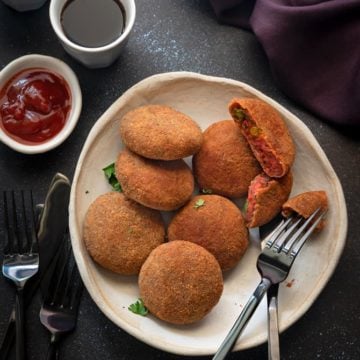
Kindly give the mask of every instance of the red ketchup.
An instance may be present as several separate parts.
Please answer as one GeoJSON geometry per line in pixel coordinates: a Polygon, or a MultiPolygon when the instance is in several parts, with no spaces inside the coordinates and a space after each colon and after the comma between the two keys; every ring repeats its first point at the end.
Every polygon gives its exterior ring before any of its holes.
{"type": "Polygon", "coordinates": [[[71,97],[69,88],[65,80],[60,76],[45,69],[31,68],[22,71],[18,73],[10,79],[0,91],[0,122],[1,130],[17,141],[28,145],[42,143],[52,138],[61,131],[65,124],[71,108],[71,97]]]}

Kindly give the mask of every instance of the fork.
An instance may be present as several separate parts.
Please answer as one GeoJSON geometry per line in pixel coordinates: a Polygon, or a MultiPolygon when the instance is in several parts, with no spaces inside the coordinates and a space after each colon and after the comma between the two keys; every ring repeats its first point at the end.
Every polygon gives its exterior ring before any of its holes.
{"type": "Polygon", "coordinates": [[[257,287],[218,350],[212,360],[217,360],[224,359],[235,343],[237,339],[245,328],[248,322],[267,291],[272,284],[277,284],[285,280],[291,268],[294,261],[305,242],[313,232],[318,224],[325,214],[325,212],[320,213],[320,209],[318,209],[307,219],[297,216],[290,217],[286,220],[282,220],[272,233],[268,237],[266,244],[257,261],[257,268],[261,276],[261,280],[257,287]]]}
{"type": "Polygon", "coordinates": [[[29,279],[37,273],[39,266],[39,258],[36,229],[35,224],[33,198],[31,191],[22,191],[16,195],[14,191],[5,191],[3,194],[4,207],[5,237],[5,244],[2,268],[3,275],[14,282],[16,289],[15,316],[16,320],[16,359],[19,360],[25,359],[25,342],[24,319],[24,288],[27,281],[29,279]]]}
{"type": "Polygon", "coordinates": [[[75,263],[72,254],[71,247],[68,240],[69,236],[67,232],[63,246],[55,262],[52,264],[53,268],[49,272],[48,278],[44,281],[48,284],[46,290],[43,294],[43,303],[40,312],[40,321],[49,331],[51,335],[49,346],[46,359],[49,360],[54,359],[58,359],[58,344],[61,338],[66,334],[75,329],[79,305],[83,288],[83,284],[81,280],[75,263]]]}

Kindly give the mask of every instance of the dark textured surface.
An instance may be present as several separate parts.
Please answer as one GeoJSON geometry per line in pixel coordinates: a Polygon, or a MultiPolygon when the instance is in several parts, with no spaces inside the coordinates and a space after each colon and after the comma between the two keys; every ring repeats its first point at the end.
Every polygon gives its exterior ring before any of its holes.
{"type": "MultiPolygon", "coordinates": [[[[70,65],[78,76],[83,92],[83,111],[76,129],[67,141],[58,148],[46,154],[33,156],[20,155],[0,143],[0,188],[10,188],[14,186],[35,188],[36,201],[42,201],[53,174],[58,171],[72,177],[80,151],[89,131],[97,119],[126,89],[147,76],[163,72],[184,70],[231,78],[245,82],[257,88],[273,98],[298,116],[312,131],[327,155],[342,183],[348,207],[349,223],[348,237],[342,258],[333,276],[310,310],[295,324],[281,335],[282,359],[342,359],[347,360],[360,358],[360,300],[358,283],[360,278],[360,247],[359,243],[360,225],[360,203],[358,194],[360,189],[360,148],[359,136],[354,129],[338,129],[313,116],[292,102],[278,90],[272,78],[264,53],[252,34],[236,28],[219,25],[207,1],[196,0],[138,0],[136,24],[131,37],[119,60],[109,68],[100,70],[88,70],[69,57],[58,42],[51,28],[48,17],[48,3],[40,10],[24,14],[16,13],[0,3],[0,68],[18,56],[31,53],[47,54],[60,58],[70,65]]],[[[145,345],[118,328],[103,315],[85,291],[81,306],[77,331],[65,339],[61,348],[61,359],[79,360],[84,359],[180,359],[180,356],[168,354],[145,345]]],[[[36,298],[28,312],[29,349],[29,359],[43,359],[47,348],[48,334],[38,321],[40,299],[36,298]]],[[[0,276],[0,338],[3,333],[13,299],[13,289],[0,276]]],[[[228,359],[267,359],[267,350],[265,345],[232,354],[228,359]]]]}

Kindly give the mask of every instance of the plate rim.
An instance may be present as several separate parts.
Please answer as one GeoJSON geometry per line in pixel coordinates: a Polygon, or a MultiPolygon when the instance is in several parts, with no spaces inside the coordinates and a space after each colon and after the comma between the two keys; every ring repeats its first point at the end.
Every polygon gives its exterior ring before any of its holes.
{"type": "MultiPolygon", "coordinates": [[[[152,75],[138,82],[117,98],[95,123],[91,129],[83,146],[76,166],[71,189],[69,209],[69,226],[75,259],[79,268],[79,272],[88,291],[93,300],[99,308],[111,321],[131,335],[149,345],[168,352],[181,355],[210,355],[215,352],[206,349],[192,348],[181,345],[168,344],[165,340],[159,344],[155,344],[139,329],[135,328],[116,316],[114,320],[114,313],[105,306],[105,302],[100,293],[93,292],[94,285],[98,288],[91,273],[91,269],[86,266],[84,259],[80,255],[80,244],[82,240],[76,225],[75,204],[78,180],[85,157],[90,146],[99,133],[113,118],[117,111],[131,99],[137,90],[155,82],[158,87],[162,83],[167,83],[181,79],[196,80],[240,87],[252,95],[263,100],[274,107],[299,127],[321,159],[326,168],[331,170],[334,175],[333,179],[340,208],[338,212],[341,217],[342,226],[338,238],[342,241],[337,241],[332,259],[318,282],[320,284],[312,292],[312,297],[305,302],[280,328],[281,333],[301,318],[308,310],[320,294],[331,278],[341,257],[346,241],[348,225],[347,209],[344,195],[340,181],[328,158],[315,137],[310,130],[299,118],[276,101],[255,88],[243,82],[228,78],[183,71],[169,72],[152,75]],[[85,277],[85,273],[90,276],[85,277]]],[[[239,340],[232,351],[244,350],[262,344],[267,340],[265,336],[258,335],[249,339],[245,342],[239,340]]]]}

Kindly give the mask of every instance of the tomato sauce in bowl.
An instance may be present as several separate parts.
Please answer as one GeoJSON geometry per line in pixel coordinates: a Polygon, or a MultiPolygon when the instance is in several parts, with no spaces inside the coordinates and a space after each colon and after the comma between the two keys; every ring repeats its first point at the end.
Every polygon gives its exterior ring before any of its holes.
{"type": "Polygon", "coordinates": [[[78,122],[82,106],[82,97],[80,85],[75,73],[65,62],[53,57],[37,54],[30,54],[15,59],[5,66],[0,72],[0,142],[19,153],[28,154],[38,154],[47,152],[61,145],[71,134],[78,122]]]}
{"type": "Polygon", "coordinates": [[[41,68],[30,68],[18,72],[8,80],[6,84],[0,89],[0,127],[8,136],[21,143],[29,145],[36,145],[46,142],[56,136],[64,127],[70,113],[72,102],[70,89],[64,78],[54,72],[41,68]]]}

